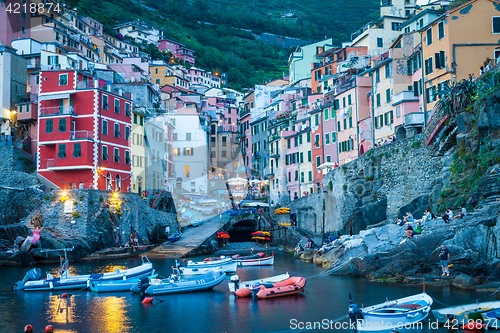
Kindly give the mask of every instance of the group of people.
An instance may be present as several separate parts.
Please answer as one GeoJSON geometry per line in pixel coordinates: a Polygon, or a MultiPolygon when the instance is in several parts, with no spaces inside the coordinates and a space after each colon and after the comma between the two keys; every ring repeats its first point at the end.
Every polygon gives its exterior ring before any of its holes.
{"type": "Polygon", "coordinates": [[[446,211],[442,218],[445,223],[449,223],[452,219],[462,218],[466,216],[467,214],[466,208],[462,205],[460,205],[460,213],[454,216],[452,211],[449,207],[446,211]]]}
{"type": "Polygon", "coordinates": [[[125,243],[125,247],[132,247],[139,246],[138,235],[137,231],[133,231],[130,235],[129,240],[125,243]]]}
{"type": "MultiPolygon", "coordinates": [[[[305,249],[312,249],[316,247],[316,245],[312,239],[310,238],[309,237],[305,245],[305,249]]],[[[295,252],[298,253],[303,252],[304,250],[304,246],[303,248],[300,241],[299,241],[295,248],[295,252]]]]}

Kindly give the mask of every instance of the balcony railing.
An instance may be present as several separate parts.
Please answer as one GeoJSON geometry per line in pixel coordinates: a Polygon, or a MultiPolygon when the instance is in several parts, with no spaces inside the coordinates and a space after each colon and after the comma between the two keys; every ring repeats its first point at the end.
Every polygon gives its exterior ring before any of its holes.
{"type": "Polygon", "coordinates": [[[94,138],[94,133],[91,131],[84,130],[81,130],[77,131],[71,131],[71,139],[73,140],[88,139],[93,140],[94,138]]]}
{"type": "Polygon", "coordinates": [[[75,115],[74,111],[72,106],[67,106],[59,107],[61,106],[58,106],[54,107],[44,107],[40,108],[40,115],[43,116],[64,115],[75,115]]]}
{"type": "Polygon", "coordinates": [[[415,96],[413,91],[402,91],[394,95],[394,100],[393,104],[397,104],[401,102],[409,101],[418,102],[419,100],[420,99],[416,96],[415,96]]]}
{"type": "Polygon", "coordinates": [[[36,60],[38,59],[35,58],[30,58],[28,61],[27,68],[30,69],[34,69],[39,67],[36,60]]]}
{"type": "Polygon", "coordinates": [[[85,81],[78,81],[77,84],[77,89],[95,88],[96,88],[96,85],[94,80],[89,80],[85,81]]]}
{"type": "Polygon", "coordinates": [[[416,113],[411,113],[404,115],[405,125],[408,126],[422,126],[424,123],[424,113],[420,112],[414,112],[416,113]]]}
{"type": "Polygon", "coordinates": [[[335,88],[335,94],[339,94],[345,91],[350,89],[355,86],[356,80],[354,79],[351,80],[343,84],[339,85],[335,88]]]}

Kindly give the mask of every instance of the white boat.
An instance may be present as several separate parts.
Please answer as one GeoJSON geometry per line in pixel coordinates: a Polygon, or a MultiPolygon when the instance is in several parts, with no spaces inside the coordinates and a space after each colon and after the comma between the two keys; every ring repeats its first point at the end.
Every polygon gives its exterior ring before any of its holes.
{"type": "Polygon", "coordinates": [[[250,259],[238,258],[238,266],[240,267],[255,266],[273,266],[274,262],[274,255],[271,256],[267,257],[264,257],[254,258],[250,259]]]}
{"type": "Polygon", "coordinates": [[[488,326],[488,328],[500,329],[500,309],[494,309],[496,310],[491,310],[484,312],[481,313],[482,318],[484,323],[488,326]]]}
{"type": "Polygon", "coordinates": [[[210,289],[221,283],[225,278],[226,274],[220,270],[213,270],[213,271],[205,274],[188,277],[183,277],[178,274],[174,274],[166,279],[150,279],[150,285],[145,289],[145,294],[150,295],[159,295],[176,293],[180,293],[200,291],[210,289]]]}
{"type": "Polygon", "coordinates": [[[230,257],[221,256],[220,258],[211,258],[211,260],[206,259],[202,262],[198,262],[188,261],[187,263],[187,267],[184,267],[183,274],[188,275],[197,274],[196,269],[201,270],[199,269],[209,268],[220,267],[223,272],[230,273],[235,273],[237,266],[237,261],[230,257]]]}
{"type": "Polygon", "coordinates": [[[204,267],[206,268],[200,267],[201,268],[195,267],[179,267],[179,269],[181,273],[181,275],[198,275],[208,273],[214,270],[220,269],[221,270],[226,273],[235,273],[237,266],[238,263],[235,261],[231,261],[220,266],[204,267]]]}
{"type": "Polygon", "coordinates": [[[349,315],[351,322],[355,322],[358,331],[391,331],[394,329],[400,329],[419,322],[425,319],[429,314],[433,301],[431,297],[425,293],[414,295],[403,298],[386,302],[368,307],[360,308],[355,304],[351,303],[349,307],[349,315]]]}
{"type": "MultiPolygon", "coordinates": [[[[89,289],[93,292],[99,293],[106,292],[114,292],[129,291],[133,286],[139,282],[140,277],[133,278],[124,278],[121,280],[108,280],[104,281],[96,280],[89,280],[89,289]]],[[[152,279],[156,278],[158,274],[154,273],[154,269],[153,272],[148,278],[152,279]]]]}
{"type": "Polygon", "coordinates": [[[279,275],[268,277],[266,278],[247,281],[239,282],[239,276],[237,275],[233,275],[230,280],[232,281],[228,283],[229,289],[232,293],[236,292],[237,290],[241,288],[245,288],[249,287],[253,285],[256,285],[268,283],[273,283],[277,282],[282,281],[289,278],[290,277],[288,273],[287,271],[287,273],[279,275]]]}
{"type": "Polygon", "coordinates": [[[453,319],[457,319],[459,324],[466,323],[472,315],[474,320],[481,318],[481,313],[486,312],[491,312],[500,308],[500,301],[492,301],[488,302],[483,302],[454,306],[431,311],[439,323],[443,324],[453,319]]]}
{"type": "Polygon", "coordinates": [[[93,274],[71,276],[69,273],[69,261],[66,259],[63,263],[61,259],[60,277],[55,277],[48,272],[46,280],[41,278],[41,272],[39,268],[35,268],[29,271],[22,281],[18,281],[14,287],[14,289],[29,291],[63,290],[84,289],[88,287],[90,283],[90,280],[107,281],[114,280],[122,280],[125,278],[133,278],[140,277],[152,274],[153,270],[152,264],[146,256],[142,256],[142,264],[139,266],[124,270],[117,268],[114,272],[93,274]]]}

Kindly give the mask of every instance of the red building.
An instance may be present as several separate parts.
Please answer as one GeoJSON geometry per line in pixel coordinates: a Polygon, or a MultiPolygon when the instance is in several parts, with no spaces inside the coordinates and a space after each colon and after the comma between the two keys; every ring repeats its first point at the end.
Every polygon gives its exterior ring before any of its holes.
{"type": "Polygon", "coordinates": [[[126,190],[130,187],[131,165],[131,101],[115,93],[102,89],[103,85],[85,72],[73,70],[40,72],[40,89],[38,109],[38,151],[37,170],[39,175],[54,185],[54,188],[69,188],[83,183],[84,188],[126,190]]]}

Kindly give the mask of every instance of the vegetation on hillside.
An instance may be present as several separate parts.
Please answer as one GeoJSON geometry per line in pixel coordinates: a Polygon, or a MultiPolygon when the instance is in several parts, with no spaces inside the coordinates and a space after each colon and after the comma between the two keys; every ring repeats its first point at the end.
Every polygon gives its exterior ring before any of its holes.
{"type": "Polygon", "coordinates": [[[437,208],[438,213],[444,212],[446,207],[456,208],[461,205],[467,205],[470,209],[478,198],[474,198],[480,189],[480,183],[488,168],[500,163],[500,146],[492,144],[492,138],[487,134],[478,132],[478,124],[479,112],[484,109],[487,96],[500,89],[500,72],[492,74],[487,74],[477,81],[465,80],[450,85],[446,84],[440,92],[441,98],[437,104],[437,112],[449,114],[454,120],[461,111],[467,113],[469,119],[468,124],[471,128],[466,137],[457,147],[453,155],[453,163],[450,167],[451,177],[450,185],[444,188],[440,193],[439,204],[437,208]]]}
{"type": "MultiPolygon", "coordinates": [[[[106,33],[113,33],[113,27],[117,24],[132,20],[139,19],[163,29],[166,36],[185,44],[189,48],[196,51],[196,65],[209,70],[228,73],[229,86],[239,89],[277,78],[288,72],[287,59],[292,50],[265,44],[257,40],[254,34],[260,34],[264,32],[315,41],[331,36],[337,46],[343,41],[350,40],[350,35],[370,20],[378,16],[378,0],[361,0],[354,2],[348,0],[303,2],[296,0],[283,1],[271,0],[262,1],[222,0],[197,0],[185,1],[163,0],[154,2],[143,0],[66,0],[67,4],[78,9],[80,15],[89,16],[104,24],[106,33]]],[[[154,57],[159,58],[164,57],[150,49],[154,57]]]]}

